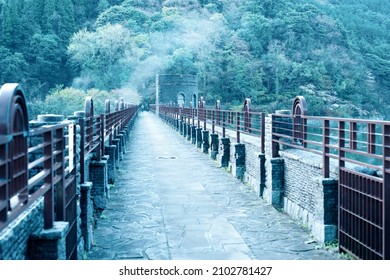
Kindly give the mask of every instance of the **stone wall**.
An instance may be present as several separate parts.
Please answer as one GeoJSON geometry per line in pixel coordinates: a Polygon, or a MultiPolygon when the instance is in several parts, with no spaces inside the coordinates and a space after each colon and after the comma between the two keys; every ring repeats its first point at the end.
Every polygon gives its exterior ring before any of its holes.
{"type": "Polygon", "coordinates": [[[300,221],[312,231],[314,237],[322,242],[336,239],[337,229],[337,180],[338,176],[334,164],[329,179],[324,179],[322,173],[322,158],[311,153],[295,149],[288,149],[280,152],[280,156],[284,159],[284,174],[285,180],[284,187],[283,210],[295,219],[300,221]]]}
{"type": "Polygon", "coordinates": [[[0,232],[0,260],[21,260],[28,259],[27,255],[28,249],[28,241],[30,237],[33,233],[37,233],[43,230],[43,197],[35,202],[23,212],[23,214],[18,217],[8,225],[6,229],[0,232]]]}
{"type": "Polygon", "coordinates": [[[166,104],[172,102],[177,105],[178,98],[178,94],[184,94],[184,100],[185,107],[189,107],[191,102],[196,105],[198,101],[198,81],[196,76],[192,75],[157,75],[156,79],[157,89],[159,97],[159,104],[166,104]]]}

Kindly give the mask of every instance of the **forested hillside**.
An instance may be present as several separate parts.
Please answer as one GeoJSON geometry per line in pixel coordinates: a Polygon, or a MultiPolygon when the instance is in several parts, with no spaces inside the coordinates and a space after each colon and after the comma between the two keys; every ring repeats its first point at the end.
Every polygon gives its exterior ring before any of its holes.
{"type": "MultiPolygon", "coordinates": [[[[241,105],[245,97],[250,97],[254,106],[267,111],[290,107],[291,98],[298,94],[306,96],[310,105],[310,113],[357,117],[386,116],[390,104],[390,1],[374,0],[161,0],[128,0],[122,1],[92,0],[0,0],[0,82],[20,82],[29,92],[30,100],[39,98],[43,100],[49,93],[60,92],[62,87],[71,87],[83,90],[95,88],[106,92],[123,88],[133,88],[153,102],[152,87],[156,73],[198,74],[200,94],[210,101],[220,99],[222,103],[234,106],[241,105]]],[[[67,89],[67,96],[73,92],[67,89]]]]}

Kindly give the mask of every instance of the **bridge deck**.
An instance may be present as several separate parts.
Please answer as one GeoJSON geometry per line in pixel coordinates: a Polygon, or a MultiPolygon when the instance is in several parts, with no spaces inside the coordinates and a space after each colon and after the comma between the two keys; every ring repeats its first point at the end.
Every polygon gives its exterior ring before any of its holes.
{"type": "Polygon", "coordinates": [[[110,192],[110,199],[97,224],[94,234],[94,246],[88,254],[88,259],[156,259],[160,260],[173,259],[283,259],[338,259],[339,255],[320,248],[319,244],[312,242],[308,233],[288,217],[266,204],[248,187],[223,170],[217,167],[215,163],[166,125],[152,113],[141,112],[135,123],[124,159],[120,163],[116,182],[110,192]]]}

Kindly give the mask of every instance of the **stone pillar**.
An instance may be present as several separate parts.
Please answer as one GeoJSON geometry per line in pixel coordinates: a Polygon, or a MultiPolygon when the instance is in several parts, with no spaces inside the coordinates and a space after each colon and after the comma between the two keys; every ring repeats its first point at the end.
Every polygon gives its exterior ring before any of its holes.
{"type": "Polygon", "coordinates": [[[27,253],[27,258],[31,260],[66,260],[66,235],[68,231],[69,227],[69,222],[54,222],[53,228],[49,229],[45,229],[37,233],[31,234],[29,241],[29,247],[27,253]]]}
{"type": "Polygon", "coordinates": [[[81,222],[81,231],[84,242],[84,247],[86,251],[90,250],[92,246],[94,221],[93,220],[93,204],[91,196],[91,190],[93,186],[93,182],[88,182],[80,185],[80,200],[81,216],[80,214],[81,222]]]}
{"type": "Polygon", "coordinates": [[[218,152],[219,141],[218,140],[218,134],[215,133],[210,135],[211,141],[211,148],[210,155],[211,159],[216,160],[218,152]]]}
{"type": "Polygon", "coordinates": [[[194,129],[196,130],[196,140],[197,148],[199,148],[200,149],[202,145],[202,128],[198,128],[194,129]]]}
{"type": "Polygon", "coordinates": [[[271,183],[272,199],[271,203],[274,207],[279,208],[283,208],[284,185],[284,159],[280,158],[273,158],[270,160],[271,164],[271,183]]]}
{"type": "Polygon", "coordinates": [[[202,149],[203,153],[208,154],[209,146],[210,146],[209,141],[209,131],[205,130],[203,130],[202,133],[203,142],[202,143],[202,149]]]}
{"type": "Polygon", "coordinates": [[[90,166],[90,180],[93,184],[93,187],[91,191],[91,196],[93,201],[95,212],[98,216],[106,207],[107,189],[108,185],[107,180],[107,160],[101,160],[99,161],[91,161],[90,166]]]}
{"type": "Polygon", "coordinates": [[[259,195],[261,197],[263,197],[263,194],[266,187],[266,164],[265,166],[266,160],[266,155],[264,154],[259,154],[260,166],[260,178],[259,195]]]}
{"type": "Polygon", "coordinates": [[[109,156],[108,159],[107,163],[108,175],[108,182],[109,184],[113,184],[115,182],[116,172],[116,151],[117,147],[114,145],[107,145],[109,146],[105,146],[105,154],[109,156]]]}
{"type": "Polygon", "coordinates": [[[184,138],[187,138],[187,124],[188,123],[184,122],[182,124],[182,134],[184,138]]]}
{"type": "Polygon", "coordinates": [[[235,153],[234,151],[235,160],[234,158],[233,168],[232,172],[235,177],[242,180],[244,178],[245,168],[245,145],[240,143],[234,145],[235,153]]]}
{"type": "MultiPolygon", "coordinates": [[[[112,140],[113,145],[116,147],[115,150],[115,158],[117,164],[121,159],[120,150],[120,139],[116,138],[112,140]]],[[[116,168],[117,167],[120,165],[116,164],[116,168]]]]}
{"type": "Polygon", "coordinates": [[[124,132],[121,132],[117,135],[120,141],[119,144],[120,142],[119,148],[120,146],[119,154],[120,152],[120,158],[123,159],[123,155],[125,154],[125,137],[123,133],[124,132]]]}
{"type": "Polygon", "coordinates": [[[315,217],[314,226],[312,230],[314,236],[321,242],[329,242],[333,241],[337,239],[338,215],[338,181],[334,179],[326,178],[320,178],[318,182],[323,196],[316,201],[319,203],[319,207],[316,207],[314,215],[315,217]]]}
{"type": "Polygon", "coordinates": [[[221,151],[220,160],[220,166],[223,167],[227,167],[229,166],[230,156],[230,139],[228,138],[221,138],[220,141],[220,147],[221,151]]]}
{"type": "Polygon", "coordinates": [[[187,141],[191,141],[192,126],[189,124],[187,126],[187,141]]]}
{"type": "Polygon", "coordinates": [[[126,152],[127,135],[127,132],[124,130],[122,130],[119,135],[121,136],[121,140],[122,154],[125,154],[126,152]]]}
{"type": "Polygon", "coordinates": [[[179,131],[180,129],[180,120],[176,119],[174,121],[175,130],[179,131]]]}
{"type": "Polygon", "coordinates": [[[195,146],[196,142],[196,138],[197,140],[196,135],[196,126],[191,126],[191,140],[192,144],[194,144],[195,146]]]}
{"type": "Polygon", "coordinates": [[[183,135],[183,121],[181,120],[179,120],[179,126],[178,127],[180,135],[183,135]]]}

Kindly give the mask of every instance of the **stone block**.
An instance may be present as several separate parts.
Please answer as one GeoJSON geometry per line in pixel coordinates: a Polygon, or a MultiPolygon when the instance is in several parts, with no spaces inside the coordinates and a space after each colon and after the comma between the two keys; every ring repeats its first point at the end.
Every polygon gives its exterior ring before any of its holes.
{"type": "Polygon", "coordinates": [[[271,161],[271,173],[272,179],[271,177],[272,182],[271,184],[272,199],[271,204],[276,207],[279,208],[283,207],[284,185],[284,159],[280,158],[272,158],[271,161]]]}
{"type": "Polygon", "coordinates": [[[220,165],[222,167],[227,167],[229,166],[230,156],[230,139],[228,138],[221,138],[220,141],[220,153],[217,155],[221,155],[217,157],[219,157],[220,165]]]}
{"type": "Polygon", "coordinates": [[[202,140],[203,138],[202,145],[202,149],[203,153],[208,154],[210,144],[209,146],[209,131],[205,130],[203,130],[202,133],[202,140]]]}
{"type": "Polygon", "coordinates": [[[245,151],[245,145],[243,144],[235,144],[234,147],[234,157],[232,167],[232,172],[235,177],[242,180],[244,178],[245,168],[245,156],[246,158],[245,151]]]}
{"type": "Polygon", "coordinates": [[[191,126],[191,143],[195,145],[196,143],[196,138],[197,140],[196,135],[196,126],[191,126]]]}
{"type": "Polygon", "coordinates": [[[90,180],[93,184],[93,187],[91,191],[91,195],[94,205],[95,211],[99,214],[106,208],[106,204],[107,194],[106,195],[108,181],[107,170],[107,161],[103,160],[99,161],[92,161],[90,164],[90,180]]]}
{"type": "Polygon", "coordinates": [[[199,147],[199,150],[202,146],[202,128],[198,128],[198,127],[194,130],[196,130],[196,143],[198,149],[199,147]]]}
{"type": "Polygon", "coordinates": [[[93,186],[93,182],[88,182],[81,185],[80,188],[80,204],[81,212],[80,216],[81,220],[81,232],[84,242],[85,251],[89,251],[92,245],[93,235],[93,211],[94,213],[93,207],[93,203],[91,195],[91,191],[93,186]]]}
{"type": "Polygon", "coordinates": [[[117,161],[115,157],[116,155],[116,146],[114,145],[107,145],[109,146],[105,146],[105,153],[108,157],[109,156],[107,163],[108,175],[108,182],[109,184],[113,184],[115,182],[116,172],[116,165],[117,161]]]}
{"type": "Polygon", "coordinates": [[[218,152],[219,145],[218,134],[215,133],[210,135],[211,143],[210,158],[214,160],[216,160],[218,152]]]}
{"type": "Polygon", "coordinates": [[[66,260],[66,235],[69,229],[69,222],[54,222],[53,228],[49,229],[45,229],[37,233],[31,234],[29,241],[28,255],[28,259],[39,260],[66,260]]]}

